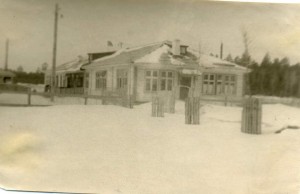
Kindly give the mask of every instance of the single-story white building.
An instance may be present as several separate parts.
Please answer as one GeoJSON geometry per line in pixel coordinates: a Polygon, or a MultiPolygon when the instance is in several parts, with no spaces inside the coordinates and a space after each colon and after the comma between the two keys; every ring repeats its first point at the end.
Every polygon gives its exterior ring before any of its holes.
{"type": "MultiPolygon", "coordinates": [[[[79,94],[83,94],[84,90],[84,72],[81,68],[83,65],[91,63],[93,60],[106,56],[110,55],[114,53],[114,51],[111,52],[104,52],[90,53],[89,52],[87,56],[79,56],[75,59],[71,61],[64,63],[56,67],[55,78],[55,87],[58,92],[60,92],[64,91],[68,93],[79,94]]],[[[51,84],[52,78],[52,69],[48,69],[45,73],[44,83],[46,87],[46,90],[50,91],[51,84]]]]}
{"type": "Polygon", "coordinates": [[[12,72],[8,70],[4,70],[0,69],[0,84],[9,84],[13,83],[13,80],[16,75],[12,72]]]}
{"type": "Polygon", "coordinates": [[[165,41],[146,45],[128,48],[123,48],[111,55],[97,59],[88,64],[81,66],[85,71],[85,76],[87,84],[85,86],[85,92],[91,95],[102,95],[107,91],[119,91],[124,90],[137,101],[150,101],[154,92],[173,92],[178,99],[185,99],[190,91],[193,95],[211,98],[224,98],[225,95],[233,99],[241,99],[244,94],[244,75],[248,72],[247,68],[238,65],[209,55],[201,54],[185,45],[180,44],[180,40],[174,40],[173,42],[169,41],[165,41]]]}

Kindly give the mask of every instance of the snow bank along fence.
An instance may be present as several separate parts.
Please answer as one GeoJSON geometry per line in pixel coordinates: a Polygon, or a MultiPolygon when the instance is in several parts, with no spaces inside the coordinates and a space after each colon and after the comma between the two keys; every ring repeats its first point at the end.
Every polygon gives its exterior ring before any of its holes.
{"type": "Polygon", "coordinates": [[[17,93],[26,93],[28,91],[28,87],[22,85],[12,84],[0,84],[0,93],[2,92],[17,93]]]}
{"type": "Polygon", "coordinates": [[[164,113],[175,113],[175,102],[176,104],[175,92],[169,91],[166,91],[162,92],[158,92],[152,95],[152,116],[155,117],[163,117],[164,115],[164,113]]]}
{"type": "Polygon", "coordinates": [[[70,95],[74,94],[83,95],[84,93],[84,88],[80,87],[82,88],[55,88],[55,93],[59,95],[70,95]]]}
{"type": "Polygon", "coordinates": [[[261,100],[257,98],[250,97],[244,99],[242,115],[241,131],[244,133],[253,134],[261,134],[261,130],[262,112],[262,107],[261,100]]]}
{"type": "Polygon", "coordinates": [[[103,91],[102,100],[102,104],[105,105],[109,104],[122,106],[124,107],[133,108],[134,103],[134,99],[133,96],[128,94],[127,91],[128,90],[119,90],[117,91],[103,91]]]}
{"type": "Polygon", "coordinates": [[[263,105],[264,104],[282,104],[295,107],[300,107],[300,100],[299,98],[287,97],[277,97],[273,96],[275,97],[269,96],[254,96],[260,99],[263,105]]]}

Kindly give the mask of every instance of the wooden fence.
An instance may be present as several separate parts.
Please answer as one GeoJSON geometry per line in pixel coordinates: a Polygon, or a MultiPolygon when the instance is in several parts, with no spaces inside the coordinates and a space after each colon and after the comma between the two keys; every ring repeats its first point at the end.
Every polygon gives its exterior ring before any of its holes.
{"type": "Polygon", "coordinates": [[[282,104],[295,107],[300,107],[300,98],[288,97],[280,97],[264,96],[253,96],[260,99],[262,104],[282,104]]]}
{"type": "Polygon", "coordinates": [[[14,84],[0,84],[0,92],[7,92],[22,93],[26,93],[28,91],[28,87],[20,85],[14,84]]]}
{"type": "Polygon", "coordinates": [[[134,103],[134,99],[133,96],[128,94],[127,91],[128,90],[122,90],[110,91],[106,90],[102,92],[102,104],[109,105],[107,104],[117,105],[130,108],[133,108],[134,103]]]}
{"type": "Polygon", "coordinates": [[[245,98],[243,106],[242,117],[241,130],[243,133],[256,134],[261,134],[261,130],[262,112],[262,105],[260,100],[261,99],[249,97],[251,98],[245,98]]]}
{"type": "Polygon", "coordinates": [[[163,98],[162,98],[159,96],[153,96],[152,99],[152,117],[164,117],[164,102],[163,98]]]}
{"type": "Polygon", "coordinates": [[[200,124],[200,97],[187,97],[185,103],[185,124],[193,124],[197,125],[200,124]]]}
{"type": "Polygon", "coordinates": [[[66,95],[73,94],[77,94],[81,95],[84,94],[84,88],[82,87],[78,88],[56,88],[55,91],[56,95],[66,95]]]}

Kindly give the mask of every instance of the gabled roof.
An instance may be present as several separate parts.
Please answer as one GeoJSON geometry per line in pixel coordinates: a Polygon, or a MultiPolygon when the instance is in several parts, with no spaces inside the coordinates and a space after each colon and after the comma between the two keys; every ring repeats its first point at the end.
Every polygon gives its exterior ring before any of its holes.
{"type": "Polygon", "coordinates": [[[81,57],[75,60],[70,61],[60,65],[57,68],[56,66],[56,71],[60,71],[69,72],[79,71],[82,66],[83,65],[87,63],[88,63],[88,58],[86,57],[81,57]]]}
{"type": "Polygon", "coordinates": [[[3,76],[11,77],[15,77],[15,74],[13,72],[6,70],[0,69],[0,76],[4,77],[3,76]]]}
{"type": "Polygon", "coordinates": [[[189,52],[193,53],[198,56],[199,65],[203,67],[210,68],[220,68],[218,67],[227,68],[234,68],[242,70],[246,70],[248,69],[239,65],[222,59],[202,53],[199,56],[199,52],[196,50],[192,49],[191,48],[189,52]]]}
{"type": "Polygon", "coordinates": [[[68,62],[62,64],[56,67],[56,71],[59,72],[73,72],[80,71],[83,66],[89,64],[90,61],[91,60],[93,60],[93,58],[99,58],[97,59],[111,55],[116,52],[114,51],[109,51],[111,52],[106,52],[88,53],[88,56],[81,57],[83,56],[78,56],[78,58],[68,62]],[[90,56],[92,57],[89,59],[89,55],[90,56]]]}
{"type": "Polygon", "coordinates": [[[155,43],[147,45],[139,46],[140,47],[124,48],[119,50],[113,54],[108,56],[103,57],[99,59],[94,60],[92,63],[84,67],[84,68],[89,67],[87,68],[92,67],[100,65],[113,64],[124,64],[133,62],[137,59],[142,57],[152,52],[162,46],[164,44],[161,42],[157,43],[155,43]]]}
{"type": "Polygon", "coordinates": [[[127,64],[132,63],[137,64],[147,64],[151,63],[156,64],[162,64],[173,65],[180,68],[185,67],[195,68],[199,67],[206,68],[233,68],[242,70],[246,70],[247,68],[242,67],[234,63],[229,62],[215,57],[204,54],[199,54],[196,50],[190,49],[185,54],[178,56],[174,56],[172,53],[172,42],[167,40],[165,41],[159,42],[151,44],[128,48],[121,49],[113,54],[93,61],[91,64],[85,65],[84,69],[96,67],[104,65],[119,64],[127,64]]]}

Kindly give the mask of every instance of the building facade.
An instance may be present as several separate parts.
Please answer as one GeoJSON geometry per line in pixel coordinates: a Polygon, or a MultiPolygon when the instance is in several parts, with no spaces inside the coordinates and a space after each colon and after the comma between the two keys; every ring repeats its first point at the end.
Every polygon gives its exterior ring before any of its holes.
{"type": "Polygon", "coordinates": [[[241,99],[244,94],[244,76],[249,70],[236,64],[225,61],[215,57],[206,55],[192,49],[189,49],[187,45],[182,45],[178,39],[173,41],[165,41],[142,46],[122,49],[110,55],[95,60],[88,64],[81,66],[85,71],[85,93],[92,95],[103,95],[107,92],[117,92],[125,91],[137,101],[150,101],[153,95],[157,93],[173,93],[179,99],[184,99],[189,95],[200,96],[218,99],[226,96],[232,99],[241,99]]]}
{"type": "Polygon", "coordinates": [[[10,71],[6,70],[4,70],[0,69],[0,84],[12,84],[13,82],[13,80],[15,76],[15,74],[10,71]]]}

